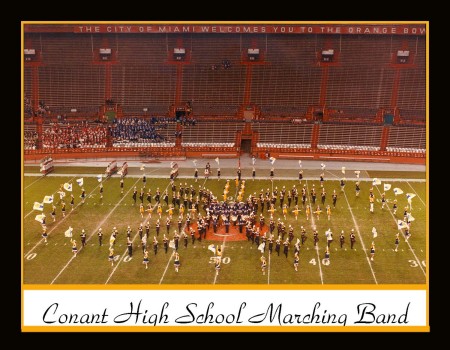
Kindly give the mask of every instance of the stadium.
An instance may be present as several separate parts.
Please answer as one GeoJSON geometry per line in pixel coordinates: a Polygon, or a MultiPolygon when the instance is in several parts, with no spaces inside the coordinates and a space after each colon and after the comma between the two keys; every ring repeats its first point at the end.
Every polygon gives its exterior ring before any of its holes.
{"type": "Polygon", "coordinates": [[[22,34],[22,165],[22,267],[24,284],[150,284],[241,285],[286,284],[370,284],[425,284],[428,279],[428,185],[427,181],[428,103],[428,48],[426,23],[278,23],[184,23],[23,23],[22,34]]]}

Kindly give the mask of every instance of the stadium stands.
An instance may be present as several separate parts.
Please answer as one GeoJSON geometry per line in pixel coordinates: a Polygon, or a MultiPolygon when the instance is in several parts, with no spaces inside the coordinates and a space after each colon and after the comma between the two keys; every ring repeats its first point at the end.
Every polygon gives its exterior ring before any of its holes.
{"type": "Polygon", "coordinates": [[[425,153],[426,149],[426,131],[425,127],[412,127],[404,126],[400,127],[396,126],[391,126],[389,132],[389,136],[388,143],[386,149],[387,151],[421,153],[425,153]]]}
{"type": "Polygon", "coordinates": [[[257,145],[258,147],[269,148],[273,147],[302,148],[307,148],[311,147],[311,139],[313,123],[296,125],[291,123],[272,123],[268,122],[266,123],[253,123],[253,129],[259,133],[259,139],[257,145]]]}
{"type": "Polygon", "coordinates": [[[380,150],[382,126],[372,126],[365,124],[321,124],[317,149],[330,150],[342,149],[347,150],[380,150]]]}
{"type": "Polygon", "coordinates": [[[224,122],[220,123],[210,122],[199,122],[194,126],[190,126],[183,129],[182,141],[181,145],[188,147],[232,147],[235,145],[236,137],[236,131],[243,129],[243,122],[224,122]]]}

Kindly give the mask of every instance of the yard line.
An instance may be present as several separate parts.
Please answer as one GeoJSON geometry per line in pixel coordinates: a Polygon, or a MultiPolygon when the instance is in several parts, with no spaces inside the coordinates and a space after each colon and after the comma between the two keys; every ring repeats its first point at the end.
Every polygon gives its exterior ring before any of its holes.
{"type": "Polygon", "coordinates": [[[419,195],[411,185],[407,180],[407,182],[408,184],[417,196],[421,201],[422,202],[425,207],[426,205],[424,201],[423,201],[419,195]]]}
{"type": "MultiPolygon", "coordinates": [[[[34,212],[34,209],[32,210],[24,216],[24,219],[28,217],[28,216],[34,212]]],[[[56,190],[58,191],[56,191],[51,195],[55,195],[59,190],[56,190]]],[[[72,177],[69,181],[72,181],[75,177],[76,176],[72,177]]],[[[40,179],[39,177],[38,181],[40,179]]]]}
{"type": "Polygon", "coordinates": [[[173,256],[174,256],[174,251],[172,251],[172,253],[169,258],[168,262],[161,278],[159,282],[159,284],[162,284],[163,279],[167,271],[173,256]]]}
{"type": "MultiPolygon", "coordinates": [[[[222,257],[223,255],[223,254],[226,242],[226,237],[228,236],[225,236],[223,240],[222,249],[222,257]]],[[[215,271],[215,275],[213,283],[215,286],[217,278],[218,275],[215,271]]]]}
{"type": "MultiPolygon", "coordinates": [[[[114,207],[100,223],[87,239],[86,242],[88,242],[92,237],[104,223],[111,215],[124,199],[127,198],[128,193],[130,192],[132,188],[136,185],[139,180],[139,177],[138,179],[130,188],[126,193],[114,207]]],[[[66,264],[52,281],[51,284],[53,284],[56,280],[69,265],[75,257],[75,255],[73,255],[66,264]]],[[[78,252],[80,252],[83,248],[83,246],[81,246],[78,252]]]]}
{"type": "Polygon", "coordinates": [[[31,186],[36,182],[40,180],[46,176],[44,175],[43,175],[37,179],[23,189],[25,190],[31,186]]]}
{"type": "Polygon", "coordinates": [[[344,192],[344,196],[347,202],[349,210],[351,214],[355,227],[362,245],[363,250],[365,255],[366,255],[367,262],[369,266],[372,273],[372,275],[376,284],[378,284],[372,265],[368,256],[367,253],[364,243],[364,242],[360,233],[359,227],[357,223],[353,213],[347,197],[346,194],[345,190],[344,192]]]}
{"type": "Polygon", "coordinates": [[[268,275],[267,284],[270,284],[270,268],[271,258],[271,254],[269,251],[269,257],[268,261],[269,259],[268,266],[268,275]]]}
{"type": "MultiPolygon", "coordinates": [[[[415,258],[417,263],[419,266],[424,275],[426,276],[426,273],[422,267],[422,265],[420,261],[417,257],[408,240],[406,240],[406,242],[415,258]]],[[[391,215],[393,219],[396,226],[397,226],[397,220],[391,211],[389,209],[389,212],[391,215]]],[[[381,191],[379,190],[377,186],[375,186],[380,194],[381,196],[381,191]]]]}
{"type": "MultiPolygon", "coordinates": [[[[316,251],[318,259],[319,271],[320,272],[321,284],[324,284],[323,280],[323,276],[321,266],[321,262],[319,252],[319,246],[317,242],[316,251]]],[[[314,230],[315,225],[314,216],[313,211],[312,213],[313,208],[310,206],[311,224],[311,226],[314,230]]],[[[306,179],[306,184],[307,198],[309,193],[308,183],[306,179]]]]}

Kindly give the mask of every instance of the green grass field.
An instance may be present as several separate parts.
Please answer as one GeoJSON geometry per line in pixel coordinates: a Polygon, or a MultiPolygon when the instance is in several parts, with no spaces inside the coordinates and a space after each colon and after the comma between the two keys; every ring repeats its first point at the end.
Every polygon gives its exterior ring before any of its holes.
{"type": "MultiPolygon", "coordinates": [[[[260,251],[246,239],[230,241],[220,235],[214,240],[203,240],[192,245],[190,240],[186,249],[180,240],[181,267],[177,274],[174,269],[171,247],[165,255],[162,243],[162,236],[166,231],[165,222],[166,216],[165,207],[162,218],[159,249],[156,257],[149,243],[149,267],[147,271],[142,263],[142,252],[137,231],[141,218],[138,205],[133,205],[132,194],[134,185],[139,190],[142,185],[141,178],[125,177],[125,193],[121,196],[118,175],[104,182],[104,199],[100,200],[98,183],[95,177],[84,177],[84,186],[87,196],[86,202],[80,205],[81,190],[71,175],[59,177],[47,177],[25,176],[23,180],[23,280],[26,284],[265,284],[426,284],[426,208],[425,204],[426,192],[425,182],[391,182],[392,188],[400,187],[405,193],[396,197],[398,204],[397,218],[393,218],[391,202],[388,209],[381,210],[380,195],[381,186],[373,187],[376,198],[375,213],[369,213],[369,182],[361,182],[361,193],[359,198],[355,197],[354,182],[349,180],[345,189],[345,195],[341,193],[338,179],[325,181],[327,196],[326,204],[332,204],[331,195],[334,189],[338,192],[337,205],[329,222],[324,212],[319,219],[307,221],[303,210],[296,222],[291,212],[284,223],[293,225],[295,238],[300,237],[300,225],[306,226],[308,238],[300,253],[299,272],[294,271],[292,245],[287,259],[281,250],[280,257],[274,252],[271,256],[265,251],[268,263],[266,274],[262,274],[260,267],[260,251]],[[42,229],[34,217],[41,212],[32,209],[35,201],[42,201],[43,197],[56,192],[61,184],[72,180],[76,208],[72,212],[67,199],[67,218],[63,218],[58,204],[55,224],[50,217],[51,205],[45,203],[44,212],[47,216],[48,240],[47,245],[41,237],[42,229]],[[414,221],[411,230],[412,236],[407,244],[401,234],[398,253],[393,251],[397,231],[396,219],[403,219],[403,208],[408,204],[405,196],[408,192],[418,194],[412,201],[414,221]],[[206,248],[212,243],[223,244],[223,258],[222,269],[217,277],[211,258],[214,254],[206,248]],[[114,225],[119,231],[115,251],[117,258],[112,267],[108,259],[109,238],[114,225]],[[322,263],[326,244],[325,231],[329,228],[333,231],[334,241],[331,245],[330,266],[322,263]],[[77,256],[73,257],[70,240],[63,235],[69,226],[73,227],[79,251],[77,256]],[[131,225],[133,242],[133,258],[127,258],[126,235],[126,226],[131,225]],[[319,232],[318,251],[314,248],[312,236],[312,225],[316,225],[319,232]],[[352,227],[356,234],[356,249],[350,250],[349,234],[352,227]],[[81,250],[80,234],[82,229],[87,231],[88,245],[81,250]],[[368,260],[372,240],[377,247],[374,261],[368,260]],[[97,231],[100,226],[104,230],[103,247],[98,244],[97,231]],[[341,229],[345,232],[346,242],[341,250],[339,244],[339,236],[341,229]],[[372,238],[372,227],[377,227],[378,237],[372,238]]],[[[245,196],[273,186],[269,180],[246,180],[245,196]]],[[[169,179],[153,178],[147,173],[147,185],[154,195],[157,186],[162,192],[169,184],[169,179]]],[[[205,186],[218,196],[222,194],[226,180],[214,177],[206,181],[205,186]]],[[[294,184],[300,188],[298,180],[274,180],[273,187],[291,189],[294,184]]],[[[178,178],[176,182],[178,188],[180,181],[196,186],[205,184],[201,177],[196,185],[192,179],[178,178]]],[[[155,233],[155,222],[158,214],[153,213],[150,222],[150,243],[155,233]]],[[[170,239],[177,227],[178,210],[175,211],[170,232],[170,239]]],[[[313,183],[320,192],[319,181],[303,181],[302,185],[307,183],[308,193],[313,183]]],[[[235,196],[235,183],[231,180],[230,195],[235,196]]],[[[275,220],[282,216],[278,200],[275,220]]],[[[389,201],[395,198],[392,190],[386,192],[389,201]]],[[[88,171],[77,167],[79,173],[91,173],[93,168],[88,171]]],[[[172,191],[168,187],[170,204],[172,191]]],[[[59,195],[55,194],[55,202],[59,202],[59,195]]],[[[265,210],[266,224],[270,221],[265,210]]]]}

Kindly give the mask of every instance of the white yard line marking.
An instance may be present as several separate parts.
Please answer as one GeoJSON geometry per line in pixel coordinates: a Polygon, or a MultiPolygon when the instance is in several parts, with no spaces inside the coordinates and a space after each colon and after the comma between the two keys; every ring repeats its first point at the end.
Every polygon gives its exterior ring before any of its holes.
{"type": "Polygon", "coordinates": [[[38,181],[45,177],[43,174],[42,176],[37,179],[30,184],[23,189],[25,190],[31,186],[38,181]]]}
{"type": "Polygon", "coordinates": [[[407,180],[407,183],[411,188],[423,204],[426,208],[426,204],[425,203],[419,195],[407,180]]]}
{"type": "MultiPolygon", "coordinates": [[[[223,240],[222,249],[222,257],[224,252],[226,241],[226,235],[223,240]]],[[[214,274],[215,272],[215,275],[213,283],[215,286],[217,279],[218,275],[215,270],[214,274]]]]}
{"type": "MultiPolygon", "coordinates": [[[[28,216],[34,212],[34,209],[32,210],[24,216],[24,219],[28,217],[28,216]]],[[[59,189],[52,194],[54,196],[59,190],[59,189]]],[[[72,177],[69,181],[69,182],[73,180],[75,177],[72,177]]]]}
{"type": "Polygon", "coordinates": [[[376,284],[378,284],[372,265],[369,258],[367,254],[367,250],[366,250],[364,242],[360,233],[359,227],[357,223],[353,213],[347,197],[346,194],[345,190],[344,192],[344,196],[347,202],[355,227],[362,245],[363,250],[366,256],[367,262],[369,266],[372,273],[372,275],[376,284]]]}
{"type": "MultiPolygon", "coordinates": [[[[323,279],[323,275],[321,267],[321,261],[319,253],[319,245],[317,242],[316,250],[318,261],[320,276],[321,280],[321,284],[324,284],[323,279]]],[[[310,203],[311,226],[311,228],[315,227],[315,225],[313,209],[310,203]]],[[[309,199],[309,189],[307,179],[306,181],[306,186],[307,196],[309,199]]]]}
{"type": "MultiPolygon", "coordinates": [[[[131,190],[136,184],[139,180],[139,178],[130,188],[127,192],[125,196],[123,196],[120,200],[114,207],[100,223],[87,239],[86,241],[87,243],[98,230],[106,221],[120,204],[127,196],[128,194],[131,190]]],[[[75,255],[71,257],[71,258],[52,281],[51,284],[53,284],[62,273],[69,265],[75,257],[75,255]]],[[[83,246],[81,246],[78,252],[79,254],[83,248],[83,246]]]]}
{"type": "Polygon", "coordinates": [[[161,278],[159,282],[159,284],[162,284],[163,279],[167,271],[173,256],[174,256],[174,251],[172,251],[172,253],[169,258],[168,262],[161,278]]]}
{"type": "MultiPolygon", "coordinates": [[[[416,261],[424,275],[426,276],[426,273],[422,267],[421,261],[418,259],[411,246],[408,240],[406,242],[410,249],[413,255],[416,260],[416,261]]],[[[391,215],[393,219],[396,226],[397,226],[397,220],[393,214],[392,211],[389,210],[389,212],[391,215]]],[[[375,186],[380,194],[381,196],[381,193],[377,186],[375,186]]]]}

